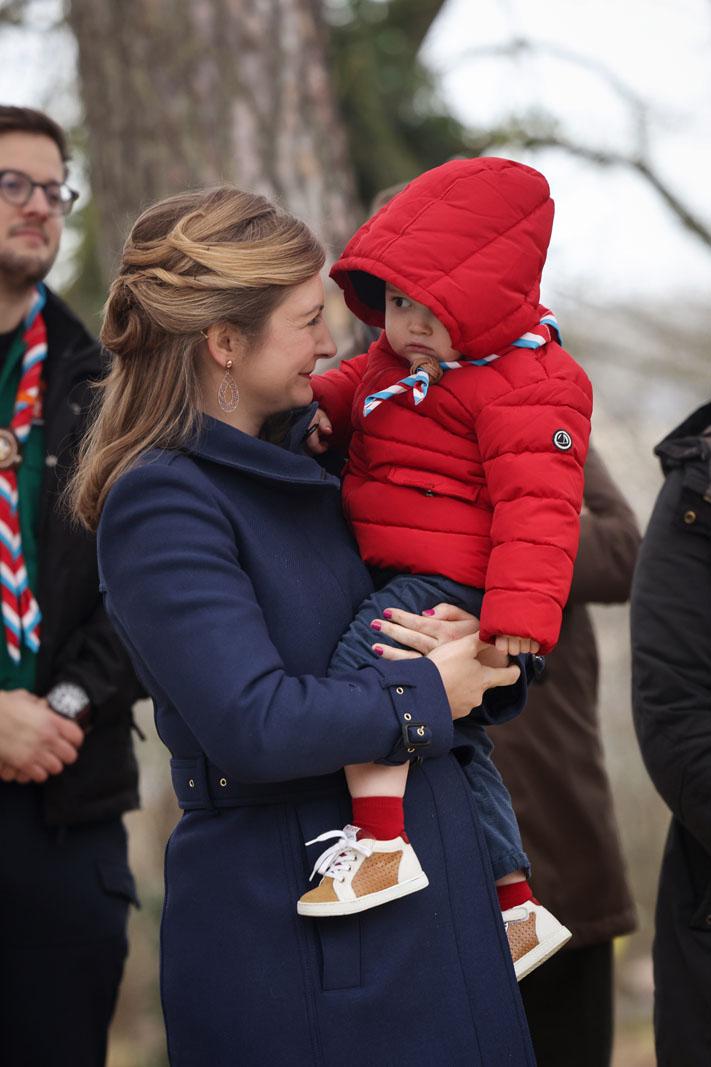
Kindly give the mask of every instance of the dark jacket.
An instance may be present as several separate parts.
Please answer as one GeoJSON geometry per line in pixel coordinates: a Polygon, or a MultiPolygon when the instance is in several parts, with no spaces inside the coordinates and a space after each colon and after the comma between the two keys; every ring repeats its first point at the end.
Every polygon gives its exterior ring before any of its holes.
{"type": "Polygon", "coordinates": [[[611,477],[598,453],[591,448],[585,467],[585,512],[581,518],[581,537],[569,602],[565,608],[559,644],[547,660],[542,682],[531,687],[526,713],[506,727],[491,731],[495,744],[494,759],[510,791],[531,866],[534,892],[572,932],[571,949],[601,943],[635,928],[635,911],[626,880],[602,746],[598,708],[598,651],[587,604],[624,603],[628,598],[640,536],[634,515],[611,477]]]}
{"type": "MultiPolygon", "coordinates": [[[[446,1064],[450,1067],[533,1067],[533,1058],[478,822],[461,764],[451,751],[455,742],[450,713],[438,673],[429,661],[375,662],[351,676],[325,677],[334,647],[372,585],[342,516],[338,482],[304,454],[244,434],[207,417],[202,433],[186,454],[154,453],[112,487],[101,519],[98,542],[105,603],[156,703],[157,729],[171,752],[174,784],[185,813],[171,836],[166,859],[166,900],[162,930],[162,992],[172,1067],[224,1067],[278,1064],[355,1067],[366,1056],[372,1066],[446,1064]],[[385,757],[401,762],[420,754],[423,762],[411,772],[406,799],[408,828],[430,880],[429,888],[390,905],[336,921],[300,919],[295,911],[319,846],[306,851],[303,840],[345,824],[350,808],[342,766],[385,757]]],[[[505,716],[520,708],[523,689],[515,689],[505,716]]]]}
{"type": "Polygon", "coordinates": [[[705,405],[687,419],[655,448],[666,477],[659,495],[643,543],[634,580],[632,602],[633,690],[634,721],[644,761],[654,784],[673,813],[659,882],[654,953],[655,981],[655,1025],[659,1067],[690,1067],[711,1063],[711,404],[705,405]]]}
{"type": "Polygon", "coordinates": [[[39,523],[39,566],[37,598],[43,617],[35,689],[42,696],[59,680],[77,681],[88,693],[94,706],[92,723],[76,763],[43,785],[45,815],[49,824],[69,824],[106,819],[138,806],[137,768],[132,746],[132,706],[140,692],[133,670],[104,612],[99,593],[95,538],[70,523],[59,499],[86,424],[92,397],[91,383],[102,376],[101,348],[64,303],[49,290],[44,312],[48,336],[48,353],[44,369],[45,392],[44,405],[46,466],[41,495],[39,523]]]}

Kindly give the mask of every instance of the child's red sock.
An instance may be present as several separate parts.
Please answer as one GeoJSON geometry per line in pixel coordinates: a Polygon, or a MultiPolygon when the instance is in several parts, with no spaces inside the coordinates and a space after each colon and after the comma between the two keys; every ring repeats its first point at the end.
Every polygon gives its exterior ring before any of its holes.
{"type": "Polygon", "coordinates": [[[368,797],[352,798],[352,814],[353,824],[359,827],[361,831],[360,837],[371,837],[377,840],[388,840],[401,836],[407,843],[408,839],[404,829],[404,812],[403,799],[399,797],[384,796],[386,797],[368,797]]]}
{"type": "Polygon", "coordinates": [[[522,904],[530,900],[537,904],[528,881],[523,880],[517,882],[499,885],[496,886],[497,893],[501,910],[504,911],[522,904]]]}

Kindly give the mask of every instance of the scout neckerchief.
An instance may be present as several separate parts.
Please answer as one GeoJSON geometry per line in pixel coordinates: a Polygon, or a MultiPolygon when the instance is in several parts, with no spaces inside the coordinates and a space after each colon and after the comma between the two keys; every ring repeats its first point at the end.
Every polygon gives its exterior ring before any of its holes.
{"type": "Polygon", "coordinates": [[[47,334],[42,312],[46,299],[44,287],[40,285],[36,290],[31,309],[23,324],[23,353],[21,375],[9,428],[0,428],[0,572],[3,627],[8,652],[15,664],[20,661],[22,644],[36,654],[40,645],[39,628],[42,615],[28,585],[19,525],[17,468],[21,460],[21,448],[28,438],[33,421],[40,418],[42,405],[41,384],[42,365],[47,353],[47,334]]]}
{"type": "MultiPolygon", "coordinates": [[[[366,397],[364,402],[363,415],[367,416],[385,400],[412,389],[415,406],[420,404],[427,395],[430,383],[430,375],[425,371],[420,369],[389,387],[366,397]]],[[[546,312],[535,327],[513,342],[510,347],[535,349],[541,347],[550,341],[555,330],[556,340],[561,343],[560,333],[557,321],[552,312],[546,312]]],[[[440,366],[445,372],[467,367],[483,366],[495,362],[504,352],[477,359],[469,359],[448,362],[440,361],[440,366]]]]}

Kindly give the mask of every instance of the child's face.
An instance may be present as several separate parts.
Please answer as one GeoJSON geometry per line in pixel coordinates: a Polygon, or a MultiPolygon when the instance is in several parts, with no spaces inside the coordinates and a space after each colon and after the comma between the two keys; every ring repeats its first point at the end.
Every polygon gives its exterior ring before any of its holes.
{"type": "Polygon", "coordinates": [[[401,291],[390,284],[386,282],[385,301],[385,331],[389,344],[396,354],[407,360],[411,365],[416,366],[424,356],[433,356],[440,361],[456,361],[460,355],[452,348],[449,334],[446,328],[427,307],[410,299],[401,291]]]}

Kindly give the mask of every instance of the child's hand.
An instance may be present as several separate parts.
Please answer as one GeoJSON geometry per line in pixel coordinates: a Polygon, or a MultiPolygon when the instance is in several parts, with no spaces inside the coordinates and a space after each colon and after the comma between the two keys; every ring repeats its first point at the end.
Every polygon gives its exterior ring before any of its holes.
{"type": "Polygon", "coordinates": [[[324,453],[329,449],[328,439],[333,433],[332,425],[327,415],[322,409],[318,408],[312,422],[305,435],[304,441],[307,449],[312,455],[319,455],[324,453]]]}
{"type": "Polygon", "coordinates": [[[496,637],[495,642],[496,649],[509,655],[517,655],[527,653],[538,653],[540,646],[539,642],[529,638],[525,638],[509,635],[501,635],[496,637]]]}

